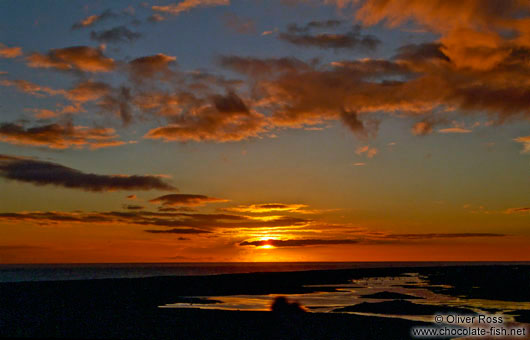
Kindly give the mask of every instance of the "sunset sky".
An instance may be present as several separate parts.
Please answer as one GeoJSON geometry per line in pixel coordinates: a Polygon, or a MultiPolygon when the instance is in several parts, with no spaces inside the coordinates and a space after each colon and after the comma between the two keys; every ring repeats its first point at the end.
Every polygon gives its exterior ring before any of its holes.
{"type": "Polygon", "coordinates": [[[530,2],[526,0],[219,0],[148,1],[48,1],[0,1],[0,263],[115,262],[336,261],[530,260],[530,2]]]}

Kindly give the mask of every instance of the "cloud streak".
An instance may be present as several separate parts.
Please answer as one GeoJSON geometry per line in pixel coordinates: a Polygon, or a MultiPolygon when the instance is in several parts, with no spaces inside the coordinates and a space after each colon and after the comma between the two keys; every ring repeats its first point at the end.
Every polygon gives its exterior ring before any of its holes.
{"type": "Polygon", "coordinates": [[[151,6],[152,10],[156,11],[170,14],[175,15],[188,11],[194,8],[201,7],[225,6],[230,5],[230,0],[184,0],[177,4],[173,4],[162,6],[151,6]]]}
{"type": "Polygon", "coordinates": [[[192,207],[197,206],[201,206],[210,203],[214,203],[227,202],[228,200],[210,197],[204,195],[186,194],[170,194],[154,198],[148,202],[161,204],[165,206],[190,206],[192,207]]]}
{"type": "Polygon", "coordinates": [[[55,163],[31,159],[14,157],[5,155],[0,155],[0,177],[10,180],[38,185],[50,185],[73,189],[78,189],[86,191],[99,192],[119,190],[175,190],[175,187],[163,181],[160,177],[149,175],[106,175],[87,173],[55,163]]]}
{"type": "Polygon", "coordinates": [[[245,213],[259,213],[282,212],[288,212],[295,213],[310,214],[320,212],[317,210],[313,210],[307,209],[309,205],[301,204],[296,204],[274,203],[265,203],[261,204],[239,205],[234,207],[230,207],[221,209],[223,211],[245,213]]]}
{"type": "Polygon", "coordinates": [[[272,217],[264,220],[247,216],[228,214],[208,214],[177,212],[154,212],[142,210],[132,210],[130,211],[88,212],[75,211],[77,212],[61,212],[53,211],[43,212],[37,211],[31,212],[9,213],[0,213],[0,220],[5,222],[16,223],[23,221],[39,224],[48,225],[80,223],[81,224],[114,224],[151,226],[183,229],[190,228],[214,231],[225,229],[243,229],[278,228],[284,227],[301,226],[307,225],[311,221],[303,219],[278,216],[272,217]]]}
{"type": "MultiPolygon", "coordinates": [[[[380,40],[371,35],[362,35],[360,26],[354,26],[350,32],[344,33],[323,33],[313,34],[307,33],[307,29],[301,29],[295,26],[286,32],[282,32],[278,34],[278,39],[285,41],[292,44],[304,47],[316,47],[322,49],[362,49],[373,50],[380,44],[380,40]]],[[[311,27],[309,23],[307,27],[311,27]]]]}
{"type": "Polygon", "coordinates": [[[173,229],[159,230],[144,230],[145,232],[155,234],[207,234],[211,233],[210,231],[192,228],[171,228],[173,229]]]}
{"type": "Polygon", "coordinates": [[[116,18],[118,15],[111,10],[109,9],[108,9],[98,15],[92,15],[85,18],[74,24],[72,27],[73,30],[91,27],[102,21],[113,18],[116,18]]]}
{"type": "Polygon", "coordinates": [[[26,127],[20,124],[12,123],[0,123],[0,141],[18,145],[45,147],[53,149],[63,149],[74,148],[79,149],[84,148],[95,149],[118,146],[126,144],[127,142],[118,140],[114,129],[110,128],[90,128],[82,126],[75,126],[71,123],[61,124],[53,124],[39,125],[31,127],[26,127]]]}
{"type": "Polygon", "coordinates": [[[386,244],[396,242],[411,240],[421,240],[455,238],[469,238],[492,237],[504,237],[504,234],[488,233],[460,233],[446,234],[440,233],[442,234],[393,234],[378,238],[336,239],[288,239],[284,240],[280,239],[271,239],[252,241],[244,241],[238,244],[241,246],[248,246],[261,247],[265,246],[282,247],[304,247],[309,246],[332,245],[366,244],[386,244]]]}

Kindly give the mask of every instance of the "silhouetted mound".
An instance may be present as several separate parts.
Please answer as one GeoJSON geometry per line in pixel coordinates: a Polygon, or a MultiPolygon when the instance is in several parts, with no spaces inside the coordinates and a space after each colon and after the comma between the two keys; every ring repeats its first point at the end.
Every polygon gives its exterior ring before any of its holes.
{"type": "Polygon", "coordinates": [[[350,312],[373,313],[382,314],[405,315],[423,315],[446,314],[454,313],[459,314],[477,314],[469,309],[453,307],[417,304],[404,300],[396,300],[394,301],[388,301],[376,303],[368,303],[364,302],[356,305],[335,309],[334,312],[350,312]]]}
{"type": "Polygon", "coordinates": [[[276,313],[289,314],[289,315],[293,314],[297,314],[304,313],[306,312],[305,308],[300,305],[299,303],[294,301],[290,302],[286,297],[280,296],[276,297],[272,305],[271,306],[271,311],[276,313]]]}
{"type": "Polygon", "coordinates": [[[411,295],[392,292],[382,291],[384,292],[379,292],[360,296],[361,298],[380,299],[408,299],[406,300],[413,299],[424,299],[421,297],[411,295]]]}

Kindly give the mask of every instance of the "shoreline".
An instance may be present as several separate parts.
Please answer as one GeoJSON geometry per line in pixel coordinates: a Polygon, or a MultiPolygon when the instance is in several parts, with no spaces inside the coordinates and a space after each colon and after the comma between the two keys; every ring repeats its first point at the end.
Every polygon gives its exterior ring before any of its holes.
{"type": "Polygon", "coordinates": [[[165,276],[138,278],[21,282],[0,283],[0,337],[98,338],[119,338],[126,339],[149,338],[169,339],[182,338],[246,338],[259,339],[286,338],[314,339],[325,338],[346,339],[354,337],[364,339],[382,338],[387,339],[410,338],[410,327],[429,323],[372,316],[312,312],[293,316],[264,312],[163,308],[157,306],[175,302],[180,298],[194,296],[262,295],[267,294],[283,295],[321,292],[336,289],[332,287],[317,287],[313,285],[345,284],[355,279],[399,276],[408,272],[416,272],[427,277],[432,290],[441,289],[435,285],[442,283],[453,288],[443,288],[443,294],[454,296],[465,294],[470,298],[485,298],[509,301],[530,301],[530,294],[527,289],[529,280],[530,266],[526,265],[495,265],[485,266],[405,267],[395,268],[369,268],[228,274],[201,276],[165,276]],[[488,280],[492,275],[506,280],[488,280]],[[271,333],[271,329],[278,329],[279,334],[271,333]]]}

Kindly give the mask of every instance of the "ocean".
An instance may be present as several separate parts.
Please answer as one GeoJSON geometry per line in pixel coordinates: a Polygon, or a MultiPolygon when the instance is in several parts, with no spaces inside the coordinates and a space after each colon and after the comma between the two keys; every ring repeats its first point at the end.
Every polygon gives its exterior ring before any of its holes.
{"type": "MultiPolygon", "coordinates": [[[[0,265],[0,282],[49,281],[124,278],[137,278],[161,276],[196,276],[226,274],[264,272],[283,272],[313,270],[324,270],[362,268],[422,267],[429,266],[445,266],[454,264],[463,265],[467,264],[461,262],[275,262],[228,262],[226,263],[117,263],[95,264],[8,264],[0,265]]],[[[479,262],[484,265],[491,264],[486,262],[479,262]]],[[[468,264],[478,264],[475,262],[469,262],[468,264]]],[[[518,264],[516,263],[504,263],[508,264],[518,264]]]]}

